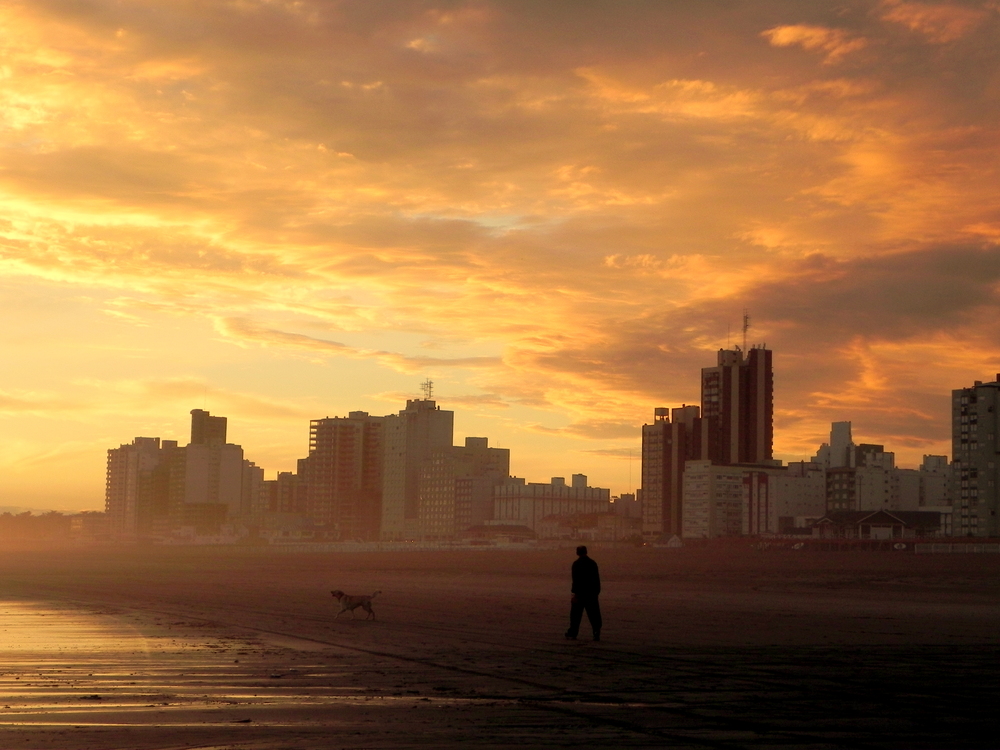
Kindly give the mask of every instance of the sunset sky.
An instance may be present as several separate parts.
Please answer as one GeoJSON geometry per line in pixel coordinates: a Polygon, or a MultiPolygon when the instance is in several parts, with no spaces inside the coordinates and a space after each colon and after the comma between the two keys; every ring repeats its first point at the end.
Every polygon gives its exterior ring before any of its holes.
{"type": "Polygon", "coordinates": [[[229,417],[229,436],[272,477],[306,454],[310,418],[399,411],[430,376],[439,405],[456,412],[456,443],[473,434],[511,450],[511,472],[534,482],[578,472],[618,494],[639,484],[640,427],[656,407],[699,402],[699,369],[714,364],[716,349],[739,342],[743,308],[753,316],[749,339],[775,351],[775,457],[796,461],[813,454],[834,420],[852,420],[856,441],[884,443],[902,466],[916,466],[924,453],[950,453],[949,391],[1000,373],[1000,2],[731,0],[433,2],[358,0],[1,0],[0,25],[0,505],[102,509],[106,450],[141,435],[186,440],[192,407],[229,417]]]}

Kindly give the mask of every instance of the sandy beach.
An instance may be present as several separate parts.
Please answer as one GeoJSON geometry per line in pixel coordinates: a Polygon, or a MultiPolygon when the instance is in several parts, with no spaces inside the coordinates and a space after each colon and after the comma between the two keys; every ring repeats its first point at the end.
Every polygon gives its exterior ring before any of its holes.
{"type": "Polygon", "coordinates": [[[934,555],[758,551],[742,548],[693,550],[593,550],[604,578],[602,643],[593,643],[585,620],[579,642],[565,641],[572,550],[270,555],[207,549],[94,549],[7,552],[0,557],[2,640],[0,746],[7,748],[270,748],[509,747],[990,747],[997,682],[995,663],[1000,651],[1000,555],[934,555]],[[376,621],[336,615],[333,587],[353,593],[383,592],[375,601],[376,621]]]}

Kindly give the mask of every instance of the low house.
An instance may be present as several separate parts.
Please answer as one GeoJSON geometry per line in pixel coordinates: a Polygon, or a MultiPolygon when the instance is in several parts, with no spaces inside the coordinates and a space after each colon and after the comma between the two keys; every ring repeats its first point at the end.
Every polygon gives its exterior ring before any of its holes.
{"type": "Polygon", "coordinates": [[[595,541],[619,541],[642,536],[642,518],[634,518],[609,512],[557,515],[549,515],[536,522],[536,530],[539,539],[595,541]]]}
{"type": "Polygon", "coordinates": [[[822,538],[867,539],[871,540],[936,536],[941,532],[941,514],[936,512],[910,511],[879,511],[838,511],[828,513],[812,525],[812,536],[822,538]]]}
{"type": "Polygon", "coordinates": [[[597,529],[597,514],[552,514],[536,521],[536,530],[539,539],[556,540],[572,540],[595,541],[597,529]]]}
{"type": "Polygon", "coordinates": [[[534,540],[536,536],[536,532],[524,525],[497,523],[499,522],[489,522],[485,524],[474,526],[461,532],[456,536],[459,540],[471,543],[481,542],[522,543],[534,540]]]}

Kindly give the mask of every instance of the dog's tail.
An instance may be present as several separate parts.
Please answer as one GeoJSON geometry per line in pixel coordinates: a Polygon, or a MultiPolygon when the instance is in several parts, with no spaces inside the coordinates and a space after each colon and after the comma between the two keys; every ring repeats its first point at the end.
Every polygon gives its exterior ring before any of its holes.
{"type": "Polygon", "coordinates": [[[382,593],[381,590],[376,590],[371,596],[372,600],[373,599],[377,596],[382,593]]]}

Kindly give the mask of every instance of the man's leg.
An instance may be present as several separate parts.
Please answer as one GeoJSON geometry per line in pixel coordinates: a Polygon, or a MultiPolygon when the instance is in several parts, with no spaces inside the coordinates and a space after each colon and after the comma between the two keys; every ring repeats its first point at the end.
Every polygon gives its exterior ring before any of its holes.
{"type": "Polygon", "coordinates": [[[600,633],[602,626],[602,617],[600,609],[599,600],[599,596],[587,597],[586,606],[587,615],[592,628],[594,640],[599,642],[600,638],[600,633]]]}
{"type": "Polygon", "coordinates": [[[575,639],[578,634],[584,610],[584,603],[581,597],[574,596],[571,603],[570,622],[570,626],[564,635],[569,639],[575,639]]]}

